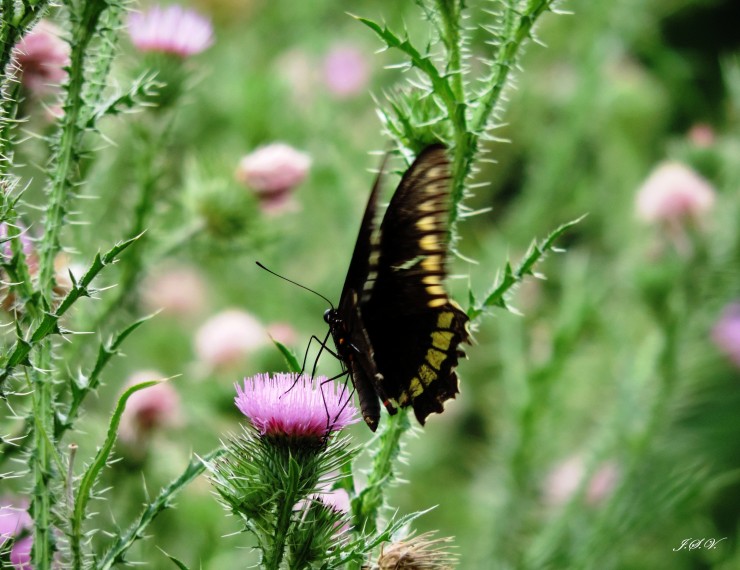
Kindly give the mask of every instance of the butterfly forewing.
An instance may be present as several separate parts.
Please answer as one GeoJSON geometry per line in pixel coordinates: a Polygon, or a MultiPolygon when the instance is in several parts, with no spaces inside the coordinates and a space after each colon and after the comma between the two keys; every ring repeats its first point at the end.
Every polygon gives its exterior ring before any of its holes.
{"type": "Polygon", "coordinates": [[[428,414],[443,411],[443,402],[458,393],[456,374],[453,370],[458,361],[460,343],[468,340],[467,316],[448,296],[443,286],[447,253],[447,222],[449,211],[450,169],[445,148],[439,144],[425,149],[404,175],[389,205],[381,225],[377,254],[376,274],[371,293],[361,305],[364,324],[374,350],[375,361],[382,376],[380,394],[390,412],[397,406],[413,406],[418,419],[423,424],[428,414]]]}

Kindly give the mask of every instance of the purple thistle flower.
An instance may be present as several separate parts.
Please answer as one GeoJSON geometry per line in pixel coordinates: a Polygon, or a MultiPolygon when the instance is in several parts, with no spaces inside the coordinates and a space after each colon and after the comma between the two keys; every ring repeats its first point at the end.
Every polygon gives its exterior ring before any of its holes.
{"type": "Polygon", "coordinates": [[[339,98],[346,98],[361,93],[366,87],[369,81],[370,73],[368,63],[362,51],[351,45],[344,45],[338,44],[331,49],[324,60],[323,71],[325,83],[330,93],[339,98]]]}
{"type": "MultiPolygon", "coordinates": [[[[2,247],[0,250],[0,256],[9,259],[13,256],[11,245],[9,238],[8,226],[6,222],[0,223],[0,242],[2,242],[2,247]]],[[[32,239],[27,235],[26,228],[21,224],[18,225],[21,232],[19,238],[21,242],[23,254],[28,258],[33,254],[34,251],[32,239]]]]}
{"type": "MultiPolygon", "coordinates": [[[[9,539],[16,538],[31,530],[33,523],[26,510],[26,506],[19,502],[2,498],[0,502],[0,548],[9,539]]],[[[33,540],[32,535],[27,535],[14,542],[11,548],[9,561],[15,570],[30,570],[31,552],[33,540]]]]}
{"type": "Polygon", "coordinates": [[[272,377],[268,374],[260,374],[244,380],[243,388],[236,384],[237,396],[235,400],[236,406],[248,419],[254,428],[263,436],[282,439],[323,440],[328,435],[358,421],[357,410],[353,405],[334,384],[328,385],[325,377],[319,377],[313,380],[305,375],[299,377],[295,374],[278,373],[272,377]]]}
{"type": "Polygon", "coordinates": [[[134,45],[140,52],[155,52],[171,54],[184,58],[200,53],[212,45],[213,41],[213,29],[210,21],[205,17],[192,10],[188,10],[178,5],[164,7],[156,6],[144,12],[132,13],[129,17],[128,22],[129,34],[134,45]]]}
{"type": "Polygon", "coordinates": [[[21,80],[22,84],[32,93],[39,96],[54,92],[67,76],[66,68],[70,63],[69,55],[70,49],[68,44],[60,38],[61,30],[49,21],[41,20],[33,29],[24,36],[14,49],[14,55],[22,73],[21,80]]]}
{"type": "Polygon", "coordinates": [[[719,319],[712,329],[712,339],[714,343],[736,366],[740,368],[740,302],[734,302],[725,307],[719,319]]]}

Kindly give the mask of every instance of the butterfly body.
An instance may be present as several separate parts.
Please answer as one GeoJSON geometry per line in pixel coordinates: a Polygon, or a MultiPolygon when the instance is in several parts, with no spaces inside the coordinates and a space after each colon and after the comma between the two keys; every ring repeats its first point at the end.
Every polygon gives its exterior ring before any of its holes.
{"type": "Polygon", "coordinates": [[[423,424],[430,413],[443,411],[443,402],[454,397],[458,391],[455,367],[462,352],[457,346],[469,340],[467,315],[447,294],[443,286],[447,253],[446,237],[449,200],[450,170],[445,148],[441,145],[432,145],[423,150],[404,175],[376,231],[375,223],[380,177],[376,181],[369,199],[338,306],[325,314],[339,356],[350,375],[358,395],[364,420],[374,432],[380,417],[379,400],[392,415],[400,407],[413,406],[418,421],[423,424]]]}

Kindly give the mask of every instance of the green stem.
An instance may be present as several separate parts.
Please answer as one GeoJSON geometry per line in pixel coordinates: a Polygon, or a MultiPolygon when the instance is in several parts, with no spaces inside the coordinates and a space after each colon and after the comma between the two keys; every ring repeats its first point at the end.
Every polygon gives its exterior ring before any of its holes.
{"type": "Polygon", "coordinates": [[[514,21],[514,16],[518,13],[513,6],[508,7],[504,16],[504,30],[502,36],[510,39],[503,44],[499,46],[493,65],[493,71],[488,82],[490,86],[479,98],[479,102],[472,120],[472,128],[478,133],[484,132],[499,100],[517,58],[517,54],[525,41],[531,37],[533,27],[540,16],[551,8],[552,0],[532,0],[526,11],[514,21]],[[514,24],[516,22],[516,29],[512,34],[510,30],[514,24]]]}
{"type": "MultiPolygon", "coordinates": [[[[83,3],[81,16],[73,24],[69,74],[60,138],[51,161],[52,167],[48,202],[44,224],[44,234],[39,250],[39,277],[40,307],[46,310],[53,305],[54,273],[54,261],[60,249],[60,234],[65,225],[65,213],[75,188],[72,174],[79,160],[79,149],[82,133],[79,123],[84,101],[83,94],[85,63],[89,44],[96,32],[98,20],[109,4],[102,1],[88,1],[83,3]]],[[[50,438],[54,432],[54,399],[52,374],[46,371],[53,370],[53,353],[51,339],[45,339],[40,345],[37,362],[33,373],[34,385],[33,412],[36,423],[34,427],[34,439],[35,449],[32,455],[31,468],[36,489],[33,495],[32,508],[34,519],[34,540],[32,563],[37,570],[48,570],[53,558],[52,510],[53,506],[52,482],[56,477],[52,470],[54,443],[50,438]]]]}
{"type": "MultiPolygon", "coordinates": [[[[52,467],[52,453],[53,445],[48,436],[53,432],[53,397],[51,380],[42,369],[37,368],[32,371],[33,393],[33,412],[35,420],[33,429],[34,449],[32,456],[32,469],[34,484],[32,499],[32,508],[34,523],[34,535],[32,553],[33,567],[37,570],[49,570],[53,554],[53,535],[51,531],[52,492],[50,483],[54,478],[52,467]]],[[[46,362],[51,360],[51,344],[45,343],[40,352],[40,360],[46,362]]]]}
{"type": "Polygon", "coordinates": [[[279,570],[285,551],[285,547],[289,530],[291,525],[291,519],[294,505],[299,498],[288,490],[285,494],[285,500],[278,506],[279,512],[274,531],[274,535],[271,541],[270,548],[266,549],[263,561],[263,565],[266,570],[279,570]]]}
{"type": "Polygon", "coordinates": [[[367,485],[352,501],[352,520],[354,528],[367,534],[371,534],[377,531],[377,526],[378,513],[383,504],[384,498],[384,488],[394,480],[393,465],[400,452],[402,435],[411,427],[408,417],[407,409],[401,409],[396,415],[385,417],[382,430],[378,436],[379,446],[372,460],[372,467],[368,476],[367,485]]]}
{"type": "Polygon", "coordinates": [[[40,249],[40,261],[39,280],[42,293],[50,304],[52,290],[54,286],[54,261],[60,249],[60,236],[63,229],[69,202],[74,195],[76,186],[73,174],[80,157],[80,149],[83,129],[80,125],[85,99],[82,95],[85,84],[85,72],[89,44],[95,36],[100,18],[109,5],[103,0],[91,0],[83,3],[82,12],[74,22],[72,34],[69,74],[60,138],[52,158],[53,171],[50,184],[49,199],[44,226],[44,234],[40,249]]]}

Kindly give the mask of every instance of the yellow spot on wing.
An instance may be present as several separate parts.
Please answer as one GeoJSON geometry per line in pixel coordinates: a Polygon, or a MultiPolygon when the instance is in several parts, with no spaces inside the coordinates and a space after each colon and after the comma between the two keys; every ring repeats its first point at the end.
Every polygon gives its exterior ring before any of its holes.
{"type": "Polygon", "coordinates": [[[447,304],[448,300],[445,296],[445,298],[439,297],[441,298],[435,298],[428,301],[427,306],[431,308],[435,308],[443,306],[447,304]]]}
{"type": "Polygon", "coordinates": [[[425,257],[421,262],[421,266],[424,271],[431,273],[436,273],[441,272],[441,266],[442,256],[438,255],[430,255],[425,257]]]}
{"type": "MultiPolygon", "coordinates": [[[[409,386],[409,390],[412,398],[414,398],[421,394],[424,390],[420,381],[418,377],[414,377],[410,382],[409,386]]],[[[406,393],[402,394],[406,396],[406,393]]]]}
{"type": "Polygon", "coordinates": [[[441,281],[440,282],[440,277],[437,275],[428,275],[422,278],[422,283],[426,285],[440,285],[441,281]]]}
{"type": "Polygon", "coordinates": [[[444,296],[445,294],[444,288],[440,285],[431,285],[426,287],[426,289],[429,295],[436,296],[444,296]]]}
{"type": "Polygon", "coordinates": [[[426,364],[422,364],[419,369],[419,376],[424,386],[427,386],[437,378],[436,372],[426,364]]]}
{"type": "Polygon", "coordinates": [[[433,231],[436,225],[437,221],[435,216],[426,216],[421,218],[416,222],[416,226],[422,231],[433,231]]]}
{"type": "Polygon", "coordinates": [[[444,352],[431,348],[426,352],[426,359],[433,368],[437,370],[441,370],[441,366],[447,356],[444,352]]]}
{"type": "Polygon", "coordinates": [[[435,178],[439,177],[442,173],[441,169],[439,167],[435,166],[428,170],[426,176],[429,178],[435,178]]]}
{"type": "Polygon", "coordinates": [[[444,351],[448,350],[453,337],[454,333],[450,331],[436,331],[431,333],[432,340],[432,344],[434,347],[444,351]]]}
{"type": "MultiPolygon", "coordinates": [[[[450,328],[454,317],[454,313],[450,311],[446,311],[439,314],[437,322],[437,327],[443,329],[450,328]]],[[[441,301],[447,302],[447,300],[437,299],[441,301]]]]}
{"type": "Polygon", "coordinates": [[[419,244],[421,249],[429,251],[439,250],[439,245],[440,245],[438,237],[435,235],[425,235],[420,239],[419,244]]]}

